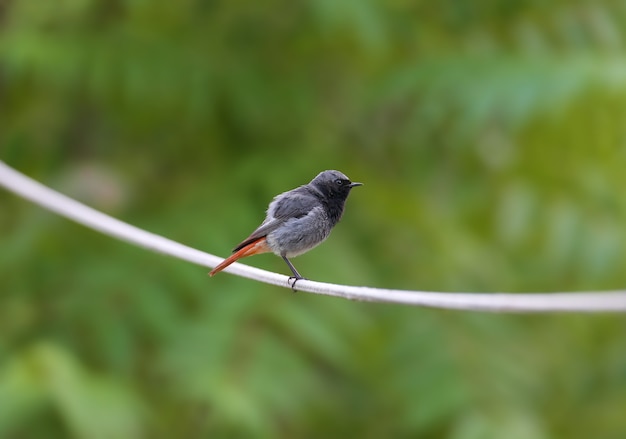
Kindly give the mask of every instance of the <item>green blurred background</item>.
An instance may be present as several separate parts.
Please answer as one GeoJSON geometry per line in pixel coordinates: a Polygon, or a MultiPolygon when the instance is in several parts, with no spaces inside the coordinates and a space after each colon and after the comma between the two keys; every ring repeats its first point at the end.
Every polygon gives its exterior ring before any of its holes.
{"type": "MultiPolygon", "coordinates": [[[[304,276],[327,282],[438,291],[567,291],[624,288],[626,243],[626,2],[345,0],[339,1],[4,0],[0,2],[0,159],[46,184],[127,222],[223,257],[262,220],[273,195],[307,182],[322,169],[338,169],[366,185],[351,194],[345,215],[327,243],[294,261],[304,276]]],[[[0,190],[0,438],[411,437],[463,439],[626,438],[626,321],[622,315],[495,315],[354,302],[303,294],[223,274],[209,279],[205,269],[115,241],[0,190]]],[[[252,265],[288,274],[284,261],[267,254],[246,261],[252,265]]]]}

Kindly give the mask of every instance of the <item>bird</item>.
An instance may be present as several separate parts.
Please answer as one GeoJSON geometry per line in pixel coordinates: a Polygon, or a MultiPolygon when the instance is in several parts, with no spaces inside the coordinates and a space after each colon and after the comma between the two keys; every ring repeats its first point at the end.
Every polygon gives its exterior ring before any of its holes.
{"type": "Polygon", "coordinates": [[[353,182],[344,174],[336,170],[327,170],[320,173],[307,184],[275,196],[268,206],[265,219],[258,228],[232,250],[232,254],[212,270],[208,275],[213,276],[241,258],[259,254],[272,252],[284,260],[293,275],[288,279],[293,281],[292,287],[295,292],[295,284],[298,280],[305,279],[296,269],[289,259],[305,253],[323,242],[329,235],[334,226],[339,222],[343,214],[346,200],[352,189],[363,183],[353,182]]]}

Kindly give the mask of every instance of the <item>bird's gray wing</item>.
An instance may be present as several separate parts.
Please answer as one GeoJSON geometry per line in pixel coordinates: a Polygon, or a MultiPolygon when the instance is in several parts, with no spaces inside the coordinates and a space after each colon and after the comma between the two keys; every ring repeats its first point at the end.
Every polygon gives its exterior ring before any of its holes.
{"type": "Polygon", "coordinates": [[[320,201],[310,192],[303,186],[278,196],[274,200],[270,205],[268,209],[268,218],[281,219],[285,221],[294,218],[300,218],[310,213],[313,208],[320,205],[320,201]]]}
{"type": "Polygon", "coordinates": [[[303,187],[299,187],[291,191],[276,196],[270,204],[268,208],[266,220],[247,238],[234,248],[233,253],[275,230],[288,220],[295,218],[300,218],[306,216],[312,209],[320,204],[319,200],[303,187]]]}

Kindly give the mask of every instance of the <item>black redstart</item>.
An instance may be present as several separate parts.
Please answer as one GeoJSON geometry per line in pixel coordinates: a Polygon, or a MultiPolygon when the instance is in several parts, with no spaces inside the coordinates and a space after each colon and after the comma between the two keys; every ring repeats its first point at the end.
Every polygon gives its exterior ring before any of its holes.
{"type": "Polygon", "coordinates": [[[276,196],[268,206],[266,218],[260,226],[246,239],[233,249],[233,254],[208,273],[213,276],[239,259],[249,256],[268,252],[272,252],[283,258],[293,273],[294,285],[297,280],[304,279],[298,272],[288,258],[300,255],[315,247],[326,239],[343,214],[345,202],[352,188],[363,184],[350,181],[347,176],[337,170],[327,170],[317,175],[310,183],[276,196]]]}

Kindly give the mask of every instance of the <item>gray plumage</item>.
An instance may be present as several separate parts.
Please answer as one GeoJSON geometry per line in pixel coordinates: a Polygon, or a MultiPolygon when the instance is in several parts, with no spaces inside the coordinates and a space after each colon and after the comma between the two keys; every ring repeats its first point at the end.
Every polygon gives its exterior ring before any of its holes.
{"type": "Polygon", "coordinates": [[[304,253],[318,245],[328,237],[332,229],[340,220],[344,210],[345,202],[352,188],[362,184],[351,182],[348,177],[339,171],[329,170],[319,173],[310,183],[277,195],[268,206],[266,218],[260,226],[245,240],[238,245],[232,252],[236,253],[249,246],[250,251],[244,249],[241,256],[236,255],[226,260],[212,271],[211,276],[239,258],[265,251],[270,251],[283,258],[290,268],[296,280],[302,278],[288,258],[297,256],[304,253]],[[267,250],[262,250],[260,245],[258,251],[251,244],[257,245],[261,242],[264,237],[267,250]]]}

